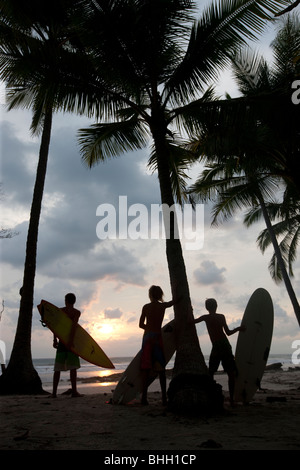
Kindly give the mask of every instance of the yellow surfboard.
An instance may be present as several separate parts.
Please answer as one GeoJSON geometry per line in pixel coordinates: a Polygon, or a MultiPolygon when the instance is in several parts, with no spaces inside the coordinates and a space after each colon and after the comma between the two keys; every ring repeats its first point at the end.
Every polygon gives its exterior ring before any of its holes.
{"type": "MultiPolygon", "coordinates": [[[[111,369],[115,368],[113,364],[95,340],[91,337],[87,331],[78,324],[76,324],[73,341],[73,344],[70,348],[70,350],[85,360],[100,367],[111,369]]],[[[41,302],[37,307],[42,319],[42,324],[47,326],[59,340],[68,346],[69,337],[71,331],[72,321],[63,310],[44,300],[41,300],[41,302]]]]}

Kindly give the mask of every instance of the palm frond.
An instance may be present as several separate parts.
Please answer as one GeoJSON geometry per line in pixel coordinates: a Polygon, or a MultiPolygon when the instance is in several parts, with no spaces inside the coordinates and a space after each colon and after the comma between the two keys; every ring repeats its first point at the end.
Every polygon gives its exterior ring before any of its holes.
{"type": "Polygon", "coordinates": [[[188,99],[196,97],[210,83],[217,78],[219,71],[229,64],[229,58],[237,48],[247,43],[247,39],[255,39],[263,30],[267,23],[280,8],[289,4],[288,0],[277,1],[249,0],[222,0],[213,3],[205,9],[200,20],[194,24],[185,56],[170,79],[166,84],[166,96],[174,103],[186,103],[188,99]]]}
{"type": "MultiPolygon", "coordinates": [[[[298,236],[294,236],[292,240],[285,238],[279,243],[279,247],[282,259],[283,259],[284,265],[289,274],[292,278],[294,275],[293,268],[293,264],[296,259],[296,249],[298,242],[299,234],[298,236]],[[291,250],[292,245],[293,249],[291,250]]],[[[283,279],[282,271],[278,261],[278,257],[274,253],[271,258],[269,265],[269,270],[272,278],[278,285],[283,279]]]]}
{"type": "Polygon", "coordinates": [[[238,86],[239,90],[245,97],[255,93],[257,95],[262,89],[264,93],[270,91],[271,87],[270,71],[266,60],[258,54],[253,52],[251,49],[245,49],[233,55],[231,61],[232,61],[235,80],[238,86]]]}
{"type": "Polygon", "coordinates": [[[144,148],[148,142],[148,135],[145,127],[142,122],[135,117],[125,121],[92,125],[88,128],[79,130],[79,143],[83,161],[90,167],[91,167],[100,161],[103,161],[111,157],[115,157],[126,152],[144,148]]]}
{"type": "Polygon", "coordinates": [[[293,10],[295,8],[300,4],[300,0],[296,0],[292,3],[293,4],[289,6],[283,10],[275,14],[276,18],[277,17],[284,15],[289,12],[293,10]]]}
{"type": "MultiPolygon", "coordinates": [[[[265,205],[270,220],[274,222],[272,225],[272,231],[278,242],[279,249],[286,268],[293,277],[293,265],[296,259],[297,253],[297,249],[300,237],[300,217],[298,203],[295,204],[285,196],[282,203],[269,203],[265,205]]],[[[257,239],[257,243],[263,254],[272,244],[271,232],[267,229],[263,229],[260,233],[257,239]]],[[[282,278],[282,272],[274,252],[269,264],[269,268],[272,278],[277,282],[281,282],[282,278]]],[[[248,227],[253,223],[257,222],[262,216],[262,212],[261,208],[257,207],[251,209],[245,217],[244,221],[248,227]]]]}
{"type": "Polygon", "coordinates": [[[195,135],[202,130],[203,124],[208,122],[208,120],[214,123],[219,113],[220,103],[219,98],[216,94],[213,86],[209,86],[201,98],[190,102],[184,106],[176,107],[170,112],[170,122],[176,125],[178,129],[188,133],[188,135],[195,135]]]}
{"type": "Polygon", "coordinates": [[[290,14],[287,18],[283,26],[279,29],[275,38],[271,44],[274,56],[274,77],[278,85],[282,84],[282,79],[285,78],[285,81],[293,80],[300,72],[300,65],[298,60],[300,48],[300,18],[295,14],[290,14]]]}

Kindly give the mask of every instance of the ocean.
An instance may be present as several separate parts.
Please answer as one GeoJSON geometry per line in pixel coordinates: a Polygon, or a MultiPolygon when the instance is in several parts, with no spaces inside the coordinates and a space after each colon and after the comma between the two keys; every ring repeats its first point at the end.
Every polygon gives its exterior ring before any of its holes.
{"type": "MultiPolygon", "coordinates": [[[[133,358],[131,357],[115,357],[111,359],[116,369],[107,369],[96,366],[80,359],[81,366],[77,373],[77,380],[79,385],[83,384],[97,387],[97,391],[101,391],[101,388],[114,387],[118,381],[121,373],[123,373],[133,358]]],[[[47,391],[51,391],[52,389],[53,372],[54,364],[54,357],[52,358],[39,358],[33,359],[34,366],[43,384],[43,388],[47,391]]],[[[270,354],[267,364],[268,365],[281,362],[283,370],[287,370],[290,367],[296,367],[292,362],[292,354],[270,354]]],[[[62,372],[61,374],[59,388],[61,389],[70,387],[69,372],[62,372]]],[[[168,364],[166,369],[173,369],[175,355],[168,364]]],[[[209,356],[205,356],[205,361],[208,363],[209,356]]]]}
{"type": "MultiPolygon", "coordinates": [[[[85,361],[80,358],[80,368],[77,372],[77,380],[79,386],[82,383],[87,384],[90,386],[105,387],[116,384],[118,382],[120,374],[125,370],[131,361],[133,357],[113,357],[115,358],[110,358],[116,369],[109,369],[101,368],[85,361]]],[[[43,388],[47,391],[52,391],[52,386],[54,365],[55,357],[51,358],[37,358],[33,359],[33,364],[43,384],[43,388]]],[[[61,372],[59,385],[59,389],[65,388],[70,386],[70,375],[68,371],[66,372],[61,372]]]]}

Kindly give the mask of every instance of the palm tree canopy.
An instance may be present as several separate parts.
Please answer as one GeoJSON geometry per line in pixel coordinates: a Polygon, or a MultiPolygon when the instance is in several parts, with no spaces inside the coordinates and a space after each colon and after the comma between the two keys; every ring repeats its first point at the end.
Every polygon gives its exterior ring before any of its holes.
{"type": "MultiPolygon", "coordinates": [[[[267,211],[269,219],[274,222],[273,231],[280,241],[279,246],[283,260],[292,276],[292,265],[296,257],[296,251],[299,238],[299,212],[300,188],[298,176],[299,172],[299,107],[293,105],[291,98],[291,83],[299,74],[300,29],[298,16],[293,15],[286,19],[272,44],[274,52],[274,61],[271,68],[264,59],[248,51],[239,53],[233,59],[235,74],[243,98],[216,103],[214,110],[207,113],[207,118],[202,124],[200,136],[192,144],[192,148],[201,154],[206,167],[191,190],[203,200],[213,199],[215,203],[213,209],[213,223],[231,217],[236,210],[248,209],[244,222],[248,226],[255,222],[267,211]],[[277,197],[283,193],[283,200],[279,202],[277,197]],[[263,200],[265,207],[260,206],[263,200]]],[[[277,257],[274,253],[269,266],[272,278],[276,281],[282,280],[282,270],[279,266],[277,257]]],[[[258,238],[258,243],[263,253],[272,242],[269,228],[262,231],[258,238]]]]}
{"type": "MultiPolygon", "coordinates": [[[[185,143],[184,135],[191,130],[191,125],[201,117],[201,107],[213,97],[213,90],[207,86],[217,78],[219,71],[227,66],[234,51],[250,39],[254,39],[263,29],[268,19],[284,6],[290,5],[290,1],[263,1],[239,0],[214,2],[203,11],[199,20],[195,19],[196,3],[190,0],[178,0],[108,1],[94,0],[87,11],[82,39],[86,53],[92,63],[93,77],[90,81],[94,91],[97,104],[96,117],[100,123],[80,131],[80,144],[84,161],[90,166],[102,160],[119,155],[127,151],[145,147],[154,134],[154,126],[164,136],[166,153],[169,157],[170,172],[173,178],[175,194],[179,194],[187,166],[195,160],[190,152],[182,150],[185,143]],[[181,165],[182,177],[177,183],[171,156],[176,154],[178,163],[180,151],[182,155],[181,165]]],[[[155,154],[154,150],[150,162],[153,166],[155,154]]]]}
{"type": "Polygon", "coordinates": [[[212,162],[226,165],[227,171],[231,169],[238,172],[242,170],[248,174],[252,172],[278,179],[288,185],[292,184],[300,196],[299,163],[300,152],[299,129],[300,107],[293,104],[291,84],[300,74],[299,52],[300,48],[300,26],[298,17],[294,16],[288,18],[277,34],[276,38],[272,43],[274,54],[274,61],[271,67],[262,57],[248,50],[239,52],[232,58],[236,81],[242,96],[240,98],[218,101],[208,107],[200,122],[198,135],[191,144],[190,148],[198,153],[204,162],[212,162]]]}
{"type": "Polygon", "coordinates": [[[0,77],[6,83],[8,110],[18,106],[33,110],[32,132],[39,130],[46,107],[50,104],[53,110],[59,110],[89,114],[86,104],[87,88],[82,84],[84,74],[87,81],[92,71],[84,56],[80,54],[79,37],[81,18],[84,4],[83,0],[54,0],[50,2],[42,3],[36,0],[28,2],[20,2],[16,0],[9,1],[0,1],[0,77]],[[78,66],[82,69],[82,76],[78,79],[78,66]]]}

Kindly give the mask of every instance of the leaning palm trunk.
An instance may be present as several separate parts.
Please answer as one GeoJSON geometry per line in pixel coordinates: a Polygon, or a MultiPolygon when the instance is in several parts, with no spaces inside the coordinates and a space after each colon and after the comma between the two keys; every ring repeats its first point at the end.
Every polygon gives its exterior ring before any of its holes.
{"type": "Polygon", "coordinates": [[[33,366],[31,351],[31,334],[33,307],[34,291],[34,286],[36,267],[38,232],[42,201],[47,165],[52,122],[52,109],[50,108],[45,114],[43,130],[40,148],[38,165],[31,209],[26,249],[26,254],[24,270],[23,285],[20,292],[21,296],[20,307],[18,323],[13,348],[8,366],[4,373],[0,378],[0,394],[18,393],[22,394],[43,393],[41,381],[36,371],[33,366]]]}
{"type": "Polygon", "coordinates": [[[274,232],[264,200],[260,192],[258,195],[258,199],[261,206],[262,212],[271,241],[274,249],[275,255],[281,271],[283,280],[285,284],[287,291],[294,309],[297,320],[300,326],[300,307],[292,285],[283,259],[281,253],[276,236],[274,232]]]}
{"type": "MultiPolygon", "coordinates": [[[[184,259],[178,233],[176,214],[168,212],[170,220],[165,220],[166,238],[166,250],[169,273],[173,297],[180,300],[174,306],[176,337],[177,341],[175,362],[172,380],[168,391],[169,403],[170,408],[175,411],[197,413],[216,411],[221,410],[223,403],[223,397],[221,389],[209,375],[200,346],[195,326],[184,259]]],[[[162,204],[170,208],[174,205],[168,162],[168,154],[164,144],[164,136],[159,138],[160,130],[154,139],[158,157],[157,165],[162,204]]]]}

